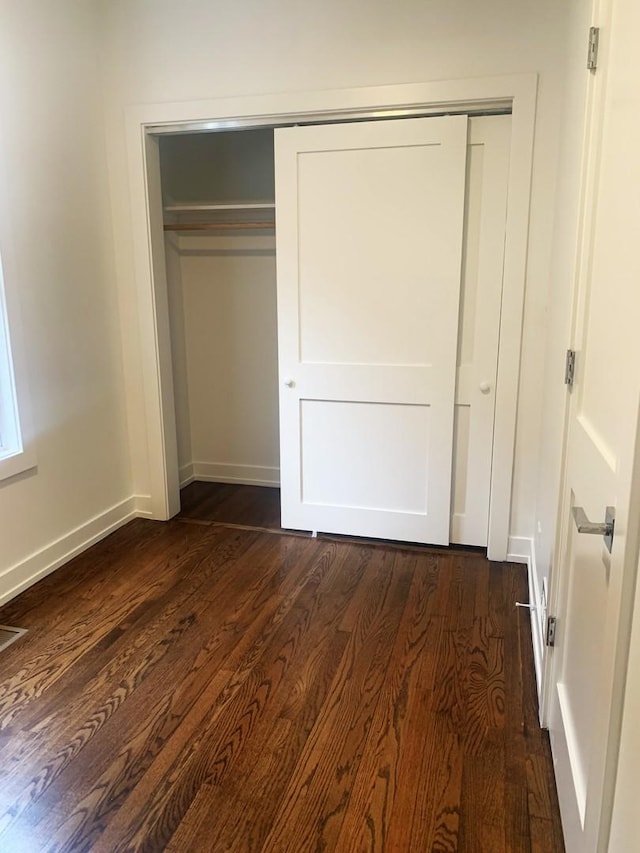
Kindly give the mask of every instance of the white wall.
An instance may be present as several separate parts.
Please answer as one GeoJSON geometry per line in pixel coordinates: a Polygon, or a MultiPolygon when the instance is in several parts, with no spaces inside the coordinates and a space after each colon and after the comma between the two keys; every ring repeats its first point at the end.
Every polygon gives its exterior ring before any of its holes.
{"type": "Polygon", "coordinates": [[[187,371],[187,343],[180,246],[178,234],[168,233],[165,236],[165,251],[172,362],[176,423],[178,465],[182,469],[192,465],[193,460],[191,436],[191,423],[188,376],[187,371]]]}
{"type": "Polygon", "coordinates": [[[273,201],[275,194],[274,163],[274,133],[270,128],[239,131],[167,135],[160,138],[160,149],[163,197],[166,203],[174,202],[193,203],[207,201],[230,202],[244,200],[261,201],[273,201]]]}
{"type": "Polygon", "coordinates": [[[6,187],[0,198],[0,245],[11,258],[6,284],[19,292],[36,438],[37,470],[0,483],[0,601],[65,555],[122,518],[123,508],[117,506],[131,494],[119,332],[112,264],[112,251],[105,167],[104,127],[99,57],[99,23],[97,3],[79,0],[54,3],[0,0],[0,60],[0,163],[6,187]]]}
{"type": "Polygon", "coordinates": [[[181,378],[174,367],[174,381],[177,391],[179,462],[182,480],[191,473],[188,463],[194,463],[196,478],[212,477],[279,483],[279,460],[275,249],[273,235],[243,236],[210,235],[180,237],[180,279],[169,276],[169,292],[181,287],[184,323],[182,333],[185,343],[185,376],[181,378]],[[188,444],[191,455],[187,458],[185,450],[188,444]],[[184,393],[185,378],[188,394],[184,393]],[[184,409],[185,395],[188,409],[184,409]]]}
{"type": "Polygon", "coordinates": [[[534,176],[515,478],[511,530],[514,535],[533,536],[543,378],[545,319],[555,182],[565,39],[565,4],[552,0],[496,0],[481,4],[465,2],[429,3],[418,0],[394,2],[346,0],[318,3],[311,0],[251,0],[242,4],[214,4],[201,0],[178,4],[165,0],[132,0],[103,3],[108,92],[108,141],[123,327],[126,331],[125,356],[136,492],[150,488],[145,464],[146,440],[136,310],[127,295],[133,292],[133,260],[130,242],[131,220],[126,172],[125,119],[127,104],[178,101],[224,96],[327,89],[537,71],[540,78],[534,161],[534,176]]]}

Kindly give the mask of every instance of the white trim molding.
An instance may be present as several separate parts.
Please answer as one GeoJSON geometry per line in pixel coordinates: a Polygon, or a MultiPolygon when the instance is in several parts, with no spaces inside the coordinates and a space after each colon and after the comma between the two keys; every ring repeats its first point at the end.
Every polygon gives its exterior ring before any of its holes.
{"type": "MultiPolygon", "coordinates": [[[[17,272],[13,249],[15,243],[12,232],[12,213],[4,203],[0,204],[0,480],[12,478],[36,468],[37,460],[26,354],[26,345],[22,329],[20,298],[20,278],[17,272]]],[[[0,202],[8,198],[3,164],[0,161],[0,202]]]]}
{"type": "Polygon", "coordinates": [[[542,593],[538,581],[538,576],[535,555],[535,543],[533,538],[511,536],[508,541],[507,561],[524,564],[527,566],[529,602],[532,606],[530,611],[532,638],[537,691],[539,702],[541,701],[542,681],[545,652],[544,627],[546,616],[542,593]]]}
{"type": "Polygon", "coordinates": [[[4,604],[90,547],[133,519],[146,514],[138,509],[138,496],[133,496],[113,506],[35,552],[20,562],[3,571],[0,575],[0,606],[4,604]]]}
{"type": "Polygon", "coordinates": [[[193,482],[196,478],[194,474],[194,464],[191,462],[184,465],[179,468],[179,483],[180,489],[182,489],[193,482]]]}
{"type": "Polygon", "coordinates": [[[146,518],[152,519],[153,514],[151,497],[148,495],[134,495],[132,499],[134,503],[135,511],[135,517],[146,518]]]}
{"type": "Polygon", "coordinates": [[[280,469],[275,467],[241,465],[222,463],[209,463],[193,462],[194,479],[204,481],[225,483],[276,487],[280,485],[280,469]]]}
{"type": "Polygon", "coordinates": [[[274,487],[280,487],[280,469],[276,467],[243,465],[244,464],[222,463],[194,462],[180,468],[180,487],[182,488],[195,480],[206,482],[212,482],[247,485],[274,487]]]}

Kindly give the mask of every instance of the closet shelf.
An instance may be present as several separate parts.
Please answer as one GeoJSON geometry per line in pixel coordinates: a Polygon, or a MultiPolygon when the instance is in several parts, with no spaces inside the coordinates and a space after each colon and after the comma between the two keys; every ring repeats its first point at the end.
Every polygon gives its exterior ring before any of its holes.
{"type": "Polygon", "coordinates": [[[164,223],[164,231],[192,231],[215,230],[240,230],[275,229],[275,221],[262,220],[264,221],[228,221],[206,222],[184,222],[164,223]]]}
{"type": "Polygon", "coordinates": [[[241,201],[214,203],[175,203],[167,204],[164,208],[165,212],[177,213],[200,212],[256,210],[275,210],[275,201],[259,201],[241,201]]]}
{"type": "Polygon", "coordinates": [[[241,201],[189,203],[168,203],[163,208],[168,217],[164,224],[164,231],[207,231],[272,230],[276,227],[273,217],[276,202],[267,200],[245,200],[241,201]]]}

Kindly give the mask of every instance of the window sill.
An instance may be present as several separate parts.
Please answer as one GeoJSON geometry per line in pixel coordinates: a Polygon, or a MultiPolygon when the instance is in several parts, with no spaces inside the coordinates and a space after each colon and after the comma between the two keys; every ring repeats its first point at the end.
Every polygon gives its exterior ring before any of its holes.
{"type": "Polygon", "coordinates": [[[37,463],[35,450],[31,448],[14,452],[0,457],[0,481],[6,480],[28,471],[36,467],[37,463]]]}

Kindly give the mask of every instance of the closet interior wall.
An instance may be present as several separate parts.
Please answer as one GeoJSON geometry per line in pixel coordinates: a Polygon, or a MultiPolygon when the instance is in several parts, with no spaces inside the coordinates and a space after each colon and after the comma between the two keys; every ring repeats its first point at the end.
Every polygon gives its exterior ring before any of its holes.
{"type": "Polygon", "coordinates": [[[178,450],[181,486],[195,479],[274,485],[279,484],[279,460],[275,250],[273,130],[264,129],[166,136],[159,141],[166,229],[165,244],[171,331],[178,450]],[[193,230],[184,227],[193,222],[193,230]]]}

